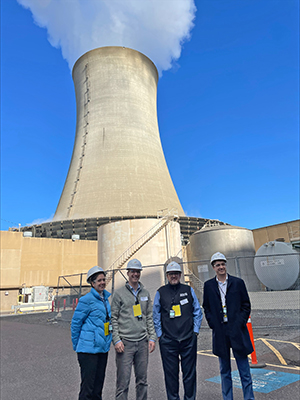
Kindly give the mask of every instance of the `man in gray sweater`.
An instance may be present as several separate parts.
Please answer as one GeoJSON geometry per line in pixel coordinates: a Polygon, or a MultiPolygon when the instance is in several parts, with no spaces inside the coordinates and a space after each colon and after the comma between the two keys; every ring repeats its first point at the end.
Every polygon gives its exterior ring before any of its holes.
{"type": "Polygon", "coordinates": [[[142,265],[139,260],[134,259],[128,262],[127,267],[128,282],[121,288],[114,293],[111,306],[111,318],[113,329],[113,341],[116,352],[117,380],[116,386],[116,400],[127,400],[132,366],[133,363],[135,372],[136,384],[136,400],[147,400],[147,378],[148,354],[154,351],[156,338],[152,316],[152,304],[149,293],[139,280],[141,275],[142,265]]]}

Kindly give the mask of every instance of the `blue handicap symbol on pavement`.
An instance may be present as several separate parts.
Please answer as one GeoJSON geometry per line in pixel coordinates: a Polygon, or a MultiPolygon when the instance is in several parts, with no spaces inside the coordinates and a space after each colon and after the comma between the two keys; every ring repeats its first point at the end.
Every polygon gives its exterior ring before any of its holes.
{"type": "MultiPolygon", "coordinates": [[[[257,392],[265,393],[269,393],[273,391],[297,381],[300,380],[299,374],[295,374],[275,371],[262,369],[251,369],[251,373],[253,382],[253,390],[257,392]]],[[[232,378],[233,386],[238,388],[242,388],[242,387],[238,371],[237,370],[232,372],[232,378]]],[[[221,376],[216,376],[205,380],[212,382],[221,384],[221,376]]]]}

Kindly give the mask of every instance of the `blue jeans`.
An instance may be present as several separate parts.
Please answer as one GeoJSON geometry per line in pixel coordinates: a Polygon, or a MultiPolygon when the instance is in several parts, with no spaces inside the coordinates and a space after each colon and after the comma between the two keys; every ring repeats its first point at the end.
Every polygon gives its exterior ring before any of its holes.
{"type": "MultiPolygon", "coordinates": [[[[237,364],[242,385],[243,393],[245,400],[254,400],[254,395],[252,385],[252,381],[248,359],[247,357],[242,358],[234,356],[237,364]]],[[[222,390],[223,400],[233,400],[232,380],[231,373],[230,348],[228,348],[228,357],[224,358],[219,358],[220,372],[221,374],[222,390]]]]}

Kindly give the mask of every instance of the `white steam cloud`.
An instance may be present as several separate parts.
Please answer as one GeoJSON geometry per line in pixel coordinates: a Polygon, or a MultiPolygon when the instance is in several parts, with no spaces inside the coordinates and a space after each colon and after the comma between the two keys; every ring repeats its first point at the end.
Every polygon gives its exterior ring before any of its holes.
{"type": "Polygon", "coordinates": [[[50,222],[54,221],[53,220],[54,215],[53,213],[50,217],[46,218],[38,218],[34,220],[30,223],[26,223],[26,226],[39,225],[43,223],[50,222]]]}
{"type": "Polygon", "coordinates": [[[180,57],[182,44],[189,39],[196,10],[194,0],[17,0],[22,6],[31,10],[35,23],[39,26],[47,29],[49,42],[56,48],[61,48],[62,54],[67,61],[71,70],[77,58],[86,52],[95,48],[105,46],[122,46],[132,48],[141,52],[149,57],[156,65],[160,72],[171,68],[173,62],[180,57]]]}

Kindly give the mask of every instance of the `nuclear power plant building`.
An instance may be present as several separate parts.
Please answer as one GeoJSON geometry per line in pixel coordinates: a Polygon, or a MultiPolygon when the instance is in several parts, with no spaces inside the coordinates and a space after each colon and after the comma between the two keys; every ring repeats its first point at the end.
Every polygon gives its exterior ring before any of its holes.
{"type": "MultiPolygon", "coordinates": [[[[295,246],[299,241],[299,220],[265,230],[261,229],[254,236],[252,231],[215,220],[186,216],[179,200],[166,163],[161,143],[157,117],[157,94],[158,72],[152,61],[140,52],[122,47],[103,47],[88,52],[79,58],[72,69],[76,95],[77,117],[74,147],[68,173],[53,220],[42,224],[10,229],[10,232],[1,232],[2,285],[0,289],[1,310],[29,310],[33,303],[48,301],[45,307],[49,307],[52,299],[73,302],[84,284],[86,271],[94,265],[100,265],[107,273],[108,290],[112,290],[125,284],[123,271],[129,259],[138,258],[144,266],[143,281],[153,298],[159,286],[165,283],[165,266],[171,259],[181,263],[185,282],[191,284],[197,292],[197,297],[202,298],[203,282],[215,275],[210,265],[210,256],[218,250],[227,255],[229,273],[243,278],[250,292],[264,291],[267,284],[271,288],[300,289],[299,254],[295,246]],[[289,279],[280,286],[273,282],[272,272],[274,267],[268,260],[256,260],[255,269],[256,250],[263,245],[262,252],[268,257],[278,247],[270,238],[290,241],[292,246],[281,246],[292,252],[293,262],[284,261],[283,256],[273,262],[281,266],[286,262],[292,272],[288,274],[278,266],[279,272],[289,279]],[[270,270],[266,276],[266,265],[270,270]]],[[[283,281],[278,272],[279,280],[283,281]]]]}

